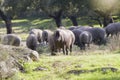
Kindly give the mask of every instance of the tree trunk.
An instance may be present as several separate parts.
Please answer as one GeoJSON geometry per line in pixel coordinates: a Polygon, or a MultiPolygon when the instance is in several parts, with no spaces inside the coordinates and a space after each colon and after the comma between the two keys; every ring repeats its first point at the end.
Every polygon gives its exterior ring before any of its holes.
{"type": "Polygon", "coordinates": [[[12,25],[11,20],[8,19],[6,20],[5,21],[6,26],[7,34],[11,34],[12,32],[12,25]]]}
{"type": "Polygon", "coordinates": [[[1,17],[4,21],[6,25],[7,34],[11,34],[12,32],[12,25],[10,17],[8,17],[8,16],[4,14],[4,12],[0,10],[0,15],[1,17]]]}
{"type": "Polygon", "coordinates": [[[62,12],[64,11],[60,10],[56,12],[53,13],[55,14],[49,14],[49,17],[52,17],[55,21],[56,24],[58,28],[61,26],[62,26],[62,18],[61,20],[62,12]]]}
{"type": "Polygon", "coordinates": [[[113,16],[104,16],[103,21],[103,27],[106,27],[109,23],[113,23],[114,21],[112,17],[113,16]]]}
{"type": "Polygon", "coordinates": [[[61,26],[62,26],[62,24],[61,17],[56,17],[58,16],[54,17],[55,22],[58,28],[61,26]]]}
{"type": "Polygon", "coordinates": [[[109,17],[110,21],[108,22],[113,23],[114,23],[114,20],[112,16],[109,17]]]}
{"type": "Polygon", "coordinates": [[[108,24],[107,20],[108,20],[105,16],[103,19],[103,27],[106,27],[108,24]]]}
{"type": "Polygon", "coordinates": [[[69,17],[72,22],[73,26],[78,26],[78,25],[77,21],[76,16],[69,16],[69,17]]]}

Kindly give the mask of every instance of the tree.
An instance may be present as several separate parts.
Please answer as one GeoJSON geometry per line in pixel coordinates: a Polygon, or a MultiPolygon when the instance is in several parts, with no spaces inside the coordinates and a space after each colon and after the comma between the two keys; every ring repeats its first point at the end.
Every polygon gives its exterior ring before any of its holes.
{"type": "Polygon", "coordinates": [[[7,34],[11,34],[12,32],[12,26],[11,17],[5,13],[5,10],[3,4],[4,6],[5,1],[1,0],[0,3],[1,3],[0,6],[1,6],[0,11],[0,16],[2,19],[3,20],[4,20],[6,26],[7,34]],[[4,10],[3,11],[3,9],[4,9],[4,10]]]}
{"type": "Polygon", "coordinates": [[[64,8],[64,16],[66,16],[70,19],[73,24],[73,26],[78,26],[77,18],[78,14],[77,14],[79,10],[78,5],[79,4],[74,3],[77,1],[75,0],[70,0],[72,1],[68,1],[66,4],[66,6],[64,6],[63,10],[64,8]]]}
{"type": "Polygon", "coordinates": [[[6,25],[7,33],[8,34],[12,33],[12,27],[11,18],[6,15],[5,14],[1,9],[0,11],[0,15],[1,17],[4,21],[6,25]]]}
{"type": "Polygon", "coordinates": [[[12,16],[13,18],[30,16],[30,15],[34,14],[39,16],[42,13],[46,14],[45,17],[53,18],[54,19],[57,26],[58,27],[62,26],[62,19],[64,16],[64,18],[68,17],[70,19],[74,26],[78,26],[77,18],[84,17],[88,19],[91,19],[98,22],[100,25],[101,26],[105,26],[114,21],[112,17],[114,14],[115,16],[117,12],[118,14],[118,10],[119,6],[118,3],[120,3],[119,0],[0,0],[1,5],[2,9],[1,10],[4,14],[4,15],[8,16],[12,16]]]}
{"type": "Polygon", "coordinates": [[[92,0],[90,4],[91,4],[91,9],[95,12],[102,17],[103,17],[103,25],[104,27],[108,25],[109,23],[113,23],[114,21],[112,17],[112,15],[116,15],[114,14],[118,13],[119,9],[119,2],[120,4],[119,0],[92,0]]]}
{"type": "Polygon", "coordinates": [[[32,5],[32,0],[4,0],[4,2],[2,6],[6,12],[7,14],[8,12],[10,16],[11,15],[13,18],[24,17],[24,14],[25,16],[29,14],[25,14],[27,11],[30,11],[28,10],[33,8],[30,8],[31,3],[32,5]]]}
{"type": "Polygon", "coordinates": [[[62,25],[61,19],[63,11],[61,5],[62,7],[61,1],[59,0],[40,0],[38,5],[36,6],[40,8],[38,9],[40,9],[46,13],[47,15],[55,20],[57,27],[63,26],[62,25]]]}
{"type": "Polygon", "coordinates": [[[78,3],[74,3],[78,1],[79,0],[63,0],[65,1],[61,0],[46,0],[48,1],[44,0],[40,0],[39,5],[40,9],[42,9],[47,15],[48,13],[48,16],[54,19],[56,23],[57,27],[63,26],[62,25],[62,24],[61,20],[62,16],[69,17],[72,22],[74,26],[77,26],[78,24],[76,19],[78,11],[78,3]]]}

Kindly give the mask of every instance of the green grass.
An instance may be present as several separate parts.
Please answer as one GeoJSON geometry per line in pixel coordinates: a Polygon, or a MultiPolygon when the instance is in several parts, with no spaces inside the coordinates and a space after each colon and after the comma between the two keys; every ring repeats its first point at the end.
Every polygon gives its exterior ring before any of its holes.
{"type": "Polygon", "coordinates": [[[40,60],[39,62],[25,63],[24,66],[26,70],[26,73],[18,73],[19,77],[19,78],[27,80],[114,80],[119,80],[120,76],[120,67],[119,63],[120,61],[120,57],[119,59],[120,54],[106,54],[102,55],[87,55],[71,56],[66,56],[62,55],[58,56],[41,56],[40,60]],[[74,70],[78,71],[81,70],[94,70],[97,69],[95,72],[81,73],[68,73],[69,71],[74,70]],[[112,72],[111,70],[106,70],[106,72],[100,71],[102,70],[100,69],[106,67],[110,67],[118,69],[116,72],[112,72]],[[45,68],[45,70],[41,71],[34,71],[32,70],[40,66],[40,67],[45,68]]]}
{"type": "MultiPolygon", "coordinates": [[[[18,72],[15,76],[14,76],[9,80],[119,80],[120,78],[120,57],[120,51],[119,50],[115,51],[111,51],[105,46],[91,46],[91,49],[86,51],[81,51],[75,47],[74,48],[72,55],[66,56],[62,55],[54,56],[49,56],[48,53],[41,54],[40,56],[40,60],[37,62],[24,63],[23,65],[26,71],[25,73],[18,72]],[[113,72],[109,69],[106,70],[105,72],[100,69],[104,68],[106,67],[109,68],[109,67],[115,68],[118,69],[116,72],[113,72]],[[40,67],[44,69],[46,70],[38,71],[33,71],[33,70],[38,67],[40,67]],[[89,72],[89,71],[94,70],[96,70],[93,72],[89,72]],[[79,71],[83,71],[82,73],[79,71]],[[88,71],[88,72],[84,72],[87,71],[88,71]]],[[[57,28],[56,27],[54,20],[53,22],[53,19],[44,19],[44,20],[37,18],[39,19],[20,19],[12,20],[13,24],[13,29],[14,33],[21,37],[23,41],[25,41],[27,36],[30,29],[31,28],[49,29],[53,30],[57,28]]],[[[1,21],[0,24],[0,35],[6,34],[6,29],[3,21],[1,21]]],[[[65,19],[61,21],[63,22],[63,23],[67,28],[72,25],[71,21],[69,19],[65,19]]],[[[85,21],[83,21],[80,19],[78,19],[79,23],[79,25],[86,25],[85,21]]],[[[94,25],[97,26],[98,26],[98,24],[94,25]]]]}

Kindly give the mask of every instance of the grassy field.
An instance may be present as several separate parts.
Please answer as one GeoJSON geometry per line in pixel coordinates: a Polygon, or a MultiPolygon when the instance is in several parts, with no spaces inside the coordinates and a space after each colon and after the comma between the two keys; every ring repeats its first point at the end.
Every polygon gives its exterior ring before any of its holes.
{"type": "MultiPolygon", "coordinates": [[[[62,53],[56,56],[53,56],[49,55],[49,51],[46,51],[42,53],[44,54],[40,54],[40,60],[37,62],[24,63],[23,65],[26,71],[25,73],[18,72],[17,74],[10,79],[8,80],[120,80],[120,49],[120,43],[118,40],[120,39],[116,39],[114,40],[106,46],[99,46],[91,45],[91,48],[85,51],[83,51],[79,50],[75,45],[74,48],[74,49],[71,55],[68,56],[62,55],[62,53]],[[112,44],[115,43],[117,44],[112,44]],[[115,41],[116,40],[118,41],[115,41]]],[[[18,20],[13,20],[13,29],[14,33],[21,37],[23,42],[24,41],[25,41],[29,31],[32,28],[49,29],[53,30],[57,28],[56,27],[54,21],[51,19],[47,19],[43,20],[39,19],[16,19],[18,20]]],[[[6,34],[6,29],[4,25],[4,22],[1,21],[0,24],[0,35],[6,34]]],[[[64,19],[66,20],[63,20],[63,24],[67,27],[68,27],[72,24],[71,23],[68,19],[64,19]]],[[[79,23],[83,23],[80,25],[85,25],[85,23],[81,22],[79,23]]]]}
{"type": "Polygon", "coordinates": [[[120,54],[104,54],[100,55],[96,54],[97,55],[86,55],[66,56],[62,55],[58,56],[41,56],[39,62],[25,63],[24,66],[26,70],[26,73],[20,73],[16,74],[17,76],[18,77],[13,79],[31,80],[119,80],[120,78],[120,64],[119,66],[120,57],[119,59],[120,54]]]}

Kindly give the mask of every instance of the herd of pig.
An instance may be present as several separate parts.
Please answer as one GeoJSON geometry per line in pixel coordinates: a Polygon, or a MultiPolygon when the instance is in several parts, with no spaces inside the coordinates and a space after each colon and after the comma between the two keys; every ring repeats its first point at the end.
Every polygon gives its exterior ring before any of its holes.
{"type": "MultiPolygon", "coordinates": [[[[120,29],[120,23],[116,22],[118,23],[111,23],[107,26],[104,28],[93,27],[87,26],[72,26],[67,29],[66,28],[62,26],[59,28],[53,31],[47,29],[43,30],[39,29],[31,29],[29,32],[29,34],[26,40],[26,46],[31,49],[34,50],[36,50],[38,43],[40,44],[41,43],[45,43],[43,44],[49,45],[49,47],[51,51],[51,55],[55,55],[57,53],[55,52],[63,51],[63,54],[68,55],[68,53],[72,52],[72,49],[73,45],[77,45],[81,50],[85,50],[87,46],[88,48],[90,44],[93,43],[97,45],[104,45],[106,44],[108,39],[106,38],[116,35],[116,36],[119,35],[120,29]]],[[[19,46],[21,43],[21,38],[14,34],[8,34],[3,37],[2,38],[2,43],[6,45],[8,45],[19,46]]]]}

